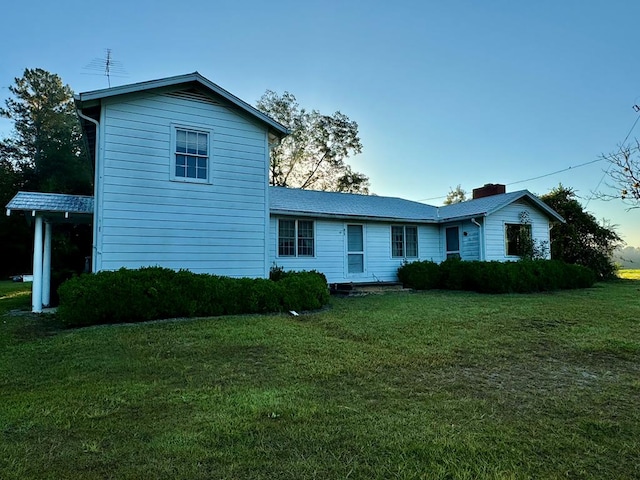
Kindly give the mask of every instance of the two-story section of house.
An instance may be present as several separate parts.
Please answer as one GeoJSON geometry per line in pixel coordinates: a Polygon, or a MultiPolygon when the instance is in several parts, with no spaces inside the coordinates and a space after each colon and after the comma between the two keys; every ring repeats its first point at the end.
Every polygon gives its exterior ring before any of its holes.
{"type": "Polygon", "coordinates": [[[95,169],[94,242],[92,256],[92,271],[134,268],[151,265],[238,277],[263,277],[268,275],[269,225],[268,177],[270,147],[288,133],[285,127],[197,73],[78,94],[75,101],[95,169]]]}

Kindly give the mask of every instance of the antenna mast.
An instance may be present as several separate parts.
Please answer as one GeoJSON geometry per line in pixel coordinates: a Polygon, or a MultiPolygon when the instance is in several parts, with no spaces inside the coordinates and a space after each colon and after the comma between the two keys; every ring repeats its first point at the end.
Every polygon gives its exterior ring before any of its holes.
{"type": "Polygon", "coordinates": [[[105,58],[95,58],[88,64],[84,68],[87,70],[91,70],[101,72],[97,74],[106,76],[109,89],[111,86],[111,77],[127,77],[128,75],[125,69],[123,68],[121,63],[113,59],[112,51],[109,47],[105,51],[105,58]]]}

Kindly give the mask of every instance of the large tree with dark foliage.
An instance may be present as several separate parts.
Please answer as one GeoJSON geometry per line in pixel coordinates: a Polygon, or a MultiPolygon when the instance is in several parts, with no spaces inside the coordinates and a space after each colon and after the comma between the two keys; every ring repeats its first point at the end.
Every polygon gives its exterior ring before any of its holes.
{"type": "Polygon", "coordinates": [[[3,160],[10,162],[23,178],[23,188],[35,191],[65,193],[91,194],[92,173],[88,159],[84,152],[81,130],[75,114],[72,90],[68,85],[64,85],[60,77],[41,69],[26,69],[22,77],[15,79],[15,84],[8,88],[13,97],[6,100],[4,108],[0,108],[0,115],[14,121],[14,134],[1,141],[3,160]]]}
{"type": "Polygon", "coordinates": [[[565,218],[566,224],[556,224],[551,231],[551,252],[552,258],[562,260],[568,263],[578,264],[591,268],[602,279],[613,277],[616,269],[613,257],[614,250],[623,243],[621,239],[612,226],[598,222],[593,215],[585,211],[578,200],[573,189],[560,185],[541,198],[544,202],[565,218]]]}
{"type": "MultiPolygon", "coordinates": [[[[73,93],[69,86],[64,84],[59,76],[41,69],[26,69],[22,77],[15,79],[15,83],[9,89],[11,95],[0,109],[0,115],[13,121],[13,132],[9,137],[0,139],[0,203],[2,208],[20,190],[61,193],[92,194],[92,168],[84,149],[79,123],[76,117],[73,102],[73,93]]],[[[0,215],[0,250],[2,254],[0,272],[2,276],[30,271],[33,240],[33,233],[22,216],[14,215],[9,217],[0,215]]],[[[54,269],[74,268],[80,265],[82,257],[89,253],[85,245],[90,237],[90,232],[87,226],[66,225],[55,229],[52,260],[54,269]]]]}
{"type": "Polygon", "coordinates": [[[294,95],[288,92],[281,95],[268,89],[257,103],[257,108],[290,129],[291,133],[277,146],[272,149],[270,167],[270,184],[277,186],[368,194],[369,180],[366,175],[354,171],[346,162],[347,158],[362,151],[362,145],[358,133],[358,124],[339,111],[331,115],[322,114],[316,110],[309,111],[300,107],[294,95]]]}

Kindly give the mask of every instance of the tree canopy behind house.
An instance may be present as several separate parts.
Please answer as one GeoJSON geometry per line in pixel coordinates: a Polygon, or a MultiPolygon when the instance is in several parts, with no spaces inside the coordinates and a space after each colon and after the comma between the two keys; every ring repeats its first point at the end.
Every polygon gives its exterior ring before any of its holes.
{"type": "Polygon", "coordinates": [[[346,161],[349,157],[361,153],[362,145],[358,131],[358,124],[347,116],[338,111],[331,115],[323,114],[316,110],[307,110],[299,106],[295,96],[287,91],[281,95],[268,89],[256,104],[257,108],[290,129],[291,134],[283,139],[281,143],[271,150],[270,171],[270,185],[308,189],[368,194],[369,190],[369,178],[364,174],[354,171],[346,161]]]}
{"type": "Polygon", "coordinates": [[[548,193],[540,197],[545,203],[556,211],[567,221],[563,224],[556,224],[551,231],[551,254],[552,258],[588,267],[595,271],[599,278],[604,279],[614,276],[616,268],[613,256],[614,251],[623,243],[613,226],[600,222],[590,213],[585,211],[579,201],[573,189],[560,185],[548,193]]]}

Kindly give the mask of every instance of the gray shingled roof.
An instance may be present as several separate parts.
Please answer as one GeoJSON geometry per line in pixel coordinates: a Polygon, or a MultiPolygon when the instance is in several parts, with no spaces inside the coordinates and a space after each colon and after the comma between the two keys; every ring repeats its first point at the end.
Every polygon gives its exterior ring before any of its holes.
{"type": "Polygon", "coordinates": [[[18,192],[10,202],[6,206],[7,210],[48,212],[55,212],[83,214],[93,214],[94,208],[94,198],[90,196],[84,196],[63,194],[32,192],[18,192]]]}
{"type": "Polygon", "coordinates": [[[356,219],[372,219],[396,221],[406,221],[432,223],[436,220],[437,208],[432,206],[399,198],[342,193],[305,190],[280,187],[270,187],[270,209],[273,214],[300,214],[321,217],[346,217],[356,219]]]}
{"type": "Polygon", "coordinates": [[[552,209],[534,195],[527,190],[522,190],[503,194],[494,195],[473,200],[458,203],[446,206],[440,208],[440,220],[445,221],[489,215],[520,199],[524,199],[535,205],[553,219],[564,223],[564,219],[552,209]]]}
{"type": "Polygon", "coordinates": [[[561,216],[528,191],[524,190],[491,196],[442,207],[438,207],[399,198],[304,190],[279,187],[270,187],[270,209],[272,214],[294,214],[324,217],[364,219],[372,219],[388,221],[409,221],[421,223],[436,223],[489,215],[520,199],[525,198],[555,220],[564,222],[561,216]]]}

